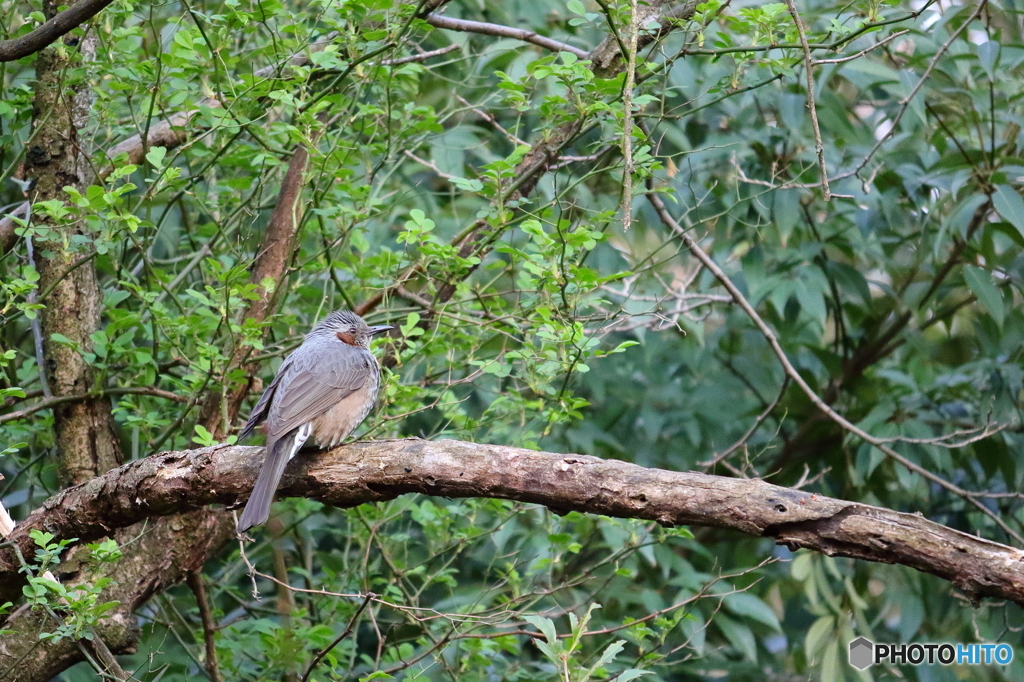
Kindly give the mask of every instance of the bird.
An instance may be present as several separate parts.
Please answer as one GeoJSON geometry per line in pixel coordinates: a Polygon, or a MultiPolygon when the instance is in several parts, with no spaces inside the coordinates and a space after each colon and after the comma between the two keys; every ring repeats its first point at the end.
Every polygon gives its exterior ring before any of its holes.
{"type": "Polygon", "coordinates": [[[250,435],[258,424],[265,423],[267,436],[264,460],[250,496],[236,526],[238,534],[267,521],[275,493],[287,463],[311,437],[322,447],[330,448],[340,444],[366,417],[375,403],[380,383],[380,367],[368,347],[375,335],[394,329],[390,325],[369,326],[356,313],[346,310],[337,310],[328,314],[313,327],[300,346],[285,358],[273,380],[258,400],[239,436],[238,442],[250,435]]]}

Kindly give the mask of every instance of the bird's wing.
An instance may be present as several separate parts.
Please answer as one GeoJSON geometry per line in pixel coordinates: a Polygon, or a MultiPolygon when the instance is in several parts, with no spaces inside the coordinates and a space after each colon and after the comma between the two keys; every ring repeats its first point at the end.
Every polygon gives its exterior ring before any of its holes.
{"type": "Polygon", "coordinates": [[[368,350],[346,344],[333,338],[305,342],[289,358],[289,367],[282,369],[275,381],[277,386],[267,414],[268,437],[276,438],[318,417],[347,396],[361,388],[377,369],[375,361],[368,350]]]}
{"type": "Polygon", "coordinates": [[[291,359],[289,356],[281,365],[276,376],[267,388],[266,388],[251,412],[249,418],[238,436],[238,441],[242,441],[252,433],[256,426],[267,419],[270,406],[282,377],[287,374],[291,359]]]}

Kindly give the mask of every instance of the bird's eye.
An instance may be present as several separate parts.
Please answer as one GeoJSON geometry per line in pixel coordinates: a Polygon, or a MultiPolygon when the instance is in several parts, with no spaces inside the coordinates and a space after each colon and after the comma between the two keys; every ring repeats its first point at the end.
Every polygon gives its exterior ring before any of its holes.
{"type": "Polygon", "coordinates": [[[349,333],[354,334],[356,333],[356,329],[354,326],[349,328],[349,333]]]}

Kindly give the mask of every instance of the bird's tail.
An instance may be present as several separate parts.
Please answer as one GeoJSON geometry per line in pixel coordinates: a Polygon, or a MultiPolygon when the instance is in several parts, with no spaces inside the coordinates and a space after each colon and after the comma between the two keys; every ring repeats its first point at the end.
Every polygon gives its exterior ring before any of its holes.
{"type": "Polygon", "coordinates": [[[263,524],[267,521],[272,503],[286,464],[306,440],[300,436],[301,427],[289,432],[278,440],[267,444],[265,460],[256,481],[249,499],[240,517],[236,527],[237,532],[242,533],[254,526],[263,524]]]}

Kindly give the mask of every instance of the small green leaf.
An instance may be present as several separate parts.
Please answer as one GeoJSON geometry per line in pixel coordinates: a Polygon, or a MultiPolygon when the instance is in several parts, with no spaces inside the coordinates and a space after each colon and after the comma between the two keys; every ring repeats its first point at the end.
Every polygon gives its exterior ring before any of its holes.
{"type": "Polygon", "coordinates": [[[775,613],[769,608],[767,604],[757,597],[747,592],[737,592],[725,596],[723,600],[728,610],[735,615],[746,617],[766,625],[777,631],[781,632],[781,626],[775,613]]]}
{"type": "Polygon", "coordinates": [[[206,447],[214,445],[216,442],[211,432],[201,425],[196,424],[194,428],[195,432],[197,435],[192,438],[192,441],[206,447]]]}
{"type": "Polygon", "coordinates": [[[1024,236],[1024,202],[1018,193],[1012,187],[1005,185],[1000,185],[995,188],[995,191],[992,196],[994,206],[1003,218],[1015,226],[1020,233],[1024,236]]]}
{"type": "Polygon", "coordinates": [[[458,188],[466,191],[477,192],[481,191],[483,188],[483,183],[476,179],[470,179],[459,177],[452,177],[448,180],[458,188]]]}
{"type": "Polygon", "coordinates": [[[990,273],[984,269],[973,266],[964,266],[964,278],[968,286],[982,305],[992,316],[1001,329],[1005,314],[1004,304],[1001,294],[993,282],[990,273]]]}
{"type": "Polygon", "coordinates": [[[161,169],[167,152],[166,148],[162,147],[151,147],[146,155],[146,159],[154,168],[161,169]]]}
{"type": "Polygon", "coordinates": [[[804,645],[807,656],[813,659],[820,650],[831,637],[833,635],[835,622],[833,616],[827,615],[819,618],[811,625],[807,632],[804,645]]]}
{"type": "Polygon", "coordinates": [[[994,80],[994,68],[1000,52],[1000,44],[995,41],[988,41],[977,46],[977,52],[979,61],[986,72],[990,79],[994,80]]]}
{"type": "Polygon", "coordinates": [[[553,621],[547,618],[539,616],[526,616],[525,620],[535,626],[543,633],[550,644],[557,642],[557,635],[553,621]]]}

